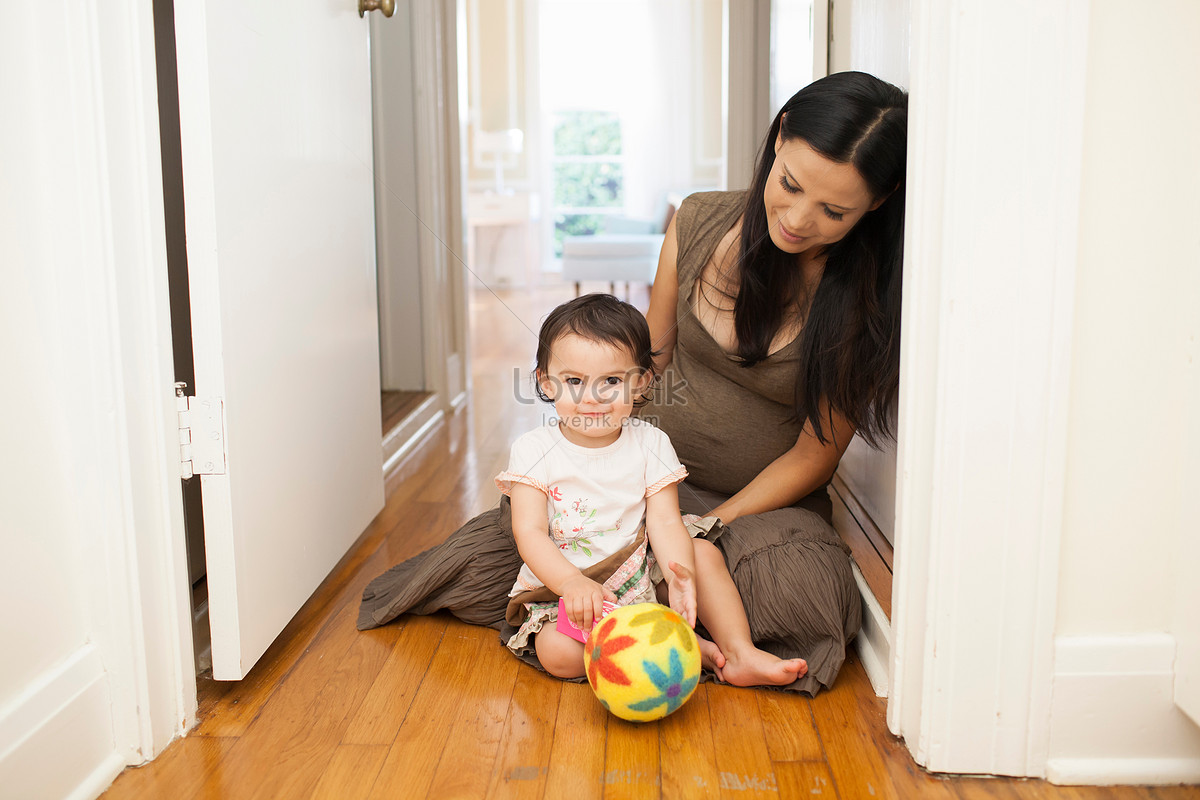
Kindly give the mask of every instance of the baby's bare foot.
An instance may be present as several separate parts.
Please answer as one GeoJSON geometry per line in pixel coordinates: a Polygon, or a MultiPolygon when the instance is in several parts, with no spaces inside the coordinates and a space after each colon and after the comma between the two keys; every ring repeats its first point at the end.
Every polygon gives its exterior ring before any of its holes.
{"type": "Polygon", "coordinates": [[[701,636],[697,636],[700,648],[702,664],[702,668],[710,671],[717,675],[718,679],[723,680],[722,671],[726,664],[726,658],[716,644],[709,640],[701,636]]]}
{"type": "Polygon", "coordinates": [[[803,658],[783,659],[761,650],[755,649],[739,653],[731,653],[724,659],[725,663],[718,676],[726,682],[737,686],[787,685],[807,675],[807,663],[803,658]]]}

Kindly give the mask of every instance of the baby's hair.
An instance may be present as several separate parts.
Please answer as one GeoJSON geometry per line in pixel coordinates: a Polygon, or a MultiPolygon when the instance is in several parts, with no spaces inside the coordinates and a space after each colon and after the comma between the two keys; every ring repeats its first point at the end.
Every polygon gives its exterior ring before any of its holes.
{"type": "MultiPolygon", "coordinates": [[[[546,375],[554,343],[564,336],[574,334],[591,341],[609,345],[626,351],[645,374],[653,374],[653,357],[658,354],[652,349],[649,327],[644,315],[633,306],[609,294],[593,293],[578,297],[555,308],[544,320],[539,333],[539,343],[536,356],[535,391],[541,400],[552,403],[553,399],[543,392],[538,377],[546,375]]],[[[639,405],[647,401],[643,395],[634,403],[639,405]]]]}

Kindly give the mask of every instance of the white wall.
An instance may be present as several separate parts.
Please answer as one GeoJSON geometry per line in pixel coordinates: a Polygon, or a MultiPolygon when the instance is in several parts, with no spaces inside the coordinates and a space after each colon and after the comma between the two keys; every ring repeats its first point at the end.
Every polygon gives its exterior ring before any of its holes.
{"type": "Polygon", "coordinates": [[[867,72],[904,88],[908,88],[909,66],[909,0],[840,0],[833,4],[831,23],[830,72],[855,70],[867,72]]]}
{"type": "Polygon", "coordinates": [[[412,27],[407,3],[389,19],[381,14],[370,14],[373,129],[374,134],[376,234],[380,333],[381,382],[382,390],[426,390],[423,356],[418,249],[422,227],[415,214],[417,206],[416,153],[414,111],[415,80],[412,59],[412,27]]]}
{"type": "MultiPolygon", "coordinates": [[[[1182,539],[1199,531],[1193,486],[1184,486],[1186,430],[1200,412],[1193,362],[1200,325],[1200,145],[1200,94],[1193,83],[1200,72],[1200,7],[1189,0],[1159,0],[1132,6],[1114,0],[1092,0],[1091,11],[1070,409],[1057,625],[1058,672],[1051,757],[1067,778],[1079,759],[1104,757],[1115,760],[1106,770],[1141,769],[1135,757],[1166,759],[1200,779],[1200,732],[1172,708],[1170,687],[1174,653],[1173,628],[1175,555],[1181,551],[1182,539]],[[1112,726],[1096,723],[1112,713],[1125,730],[1141,726],[1144,735],[1111,737],[1112,726]]],[[[1188,569],[1193,582],[1200,564],[1188,569]]]]}
{"type": "MultiPolygon", "coordinates": [[[[831,55],[831,72],[857,70],[870,73],[906,89],[909,83],[909,0],[852,0],[834,4],[832,25],[834,33],[831,55]]],[[[894,542],[896,490],[896,453],[894,443],[876,451],[856,436],[845,453],[838,472],[888,540],[894,542]]]]}
{"type": "Polygon", "coordinates": [[[0,204],[0,254],[5,290],[0,293],[0,372],[4,377],[0,438],[0,650],[0,794],[21,798],[95,796],[124,765],[149,758],[189,724],[194,711],[194,684],[177,673],[190,660],[190,631],[178,627],[187,582],[177,468],[171,473],[169,455],[177,445],[173,405],[151,15],[148,3],[79,3],[70,15],[45,15],[35,6],[6,4],[0,18],[0,86],[10,124],[0,127],[0,148],[8,154],[0,204]]]}

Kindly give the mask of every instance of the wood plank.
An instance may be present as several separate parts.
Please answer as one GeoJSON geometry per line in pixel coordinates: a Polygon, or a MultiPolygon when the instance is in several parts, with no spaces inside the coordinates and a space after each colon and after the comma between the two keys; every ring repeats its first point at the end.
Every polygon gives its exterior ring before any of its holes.
{"type": "Polygon", "coordinates": [[[845,504],[841,495],[836,491],[830,493],[832,504],[833,527],[850,548],[854,561],[858,566],[876,599],[889,619],[891,614],[892,572],[871,543],[845,504]]]}
{"type": "Polygon", "coordinates": [[[544,797],[577,800],[599,800],[603,793],[602,777],[605,764],[607,729],[610,715],[596,699],[590,687],[585,683],[564,683],[562,687],[553,743],[549,763],[544,797]]]}
{"type": "Polygon", "coordinates": [[[493,773],[505,724],[512,701],[519,668],[523,664],[503,646],[495,630],[453,622],[448,627],[448,633],[479,640],[481,645],[479,657],[469,673],[469,681],[461,688],[468,701],[449,734],[442,757],[430,785],[428,796],[432,800],[456,797],[484,797],[493,773]]]}
{"type": "Polygon", "coordinates": [[[694,694],[683,707],[661,721],[659,728],[660,768],[662,779],[662,794],[663,798],[699,799],[714,800],[720,797],[720,779],[711,727],[708,723],[710,714],[708,696],[709,683],[698,685],[694,694]]]}
{"type": "Polygon", "coordinates": [[[243,735],[277,688],[333,617],[348,604],[353,604],[356,610],[363,589],[372,577],[384,569],[384,562],[377,552],[378,543],[394,524],[396,509],[385,506],[360,539],[300,610],[245,678],[235,682],[217,682],[208,677],[198,677],[198,725],[193,735],[235,737],[243,735]]]}
{"type": "Polygon", "coordinates": [[[876,697],[856,652],[852,652],[848,658],[845,679],[847,685],[857,697],[858,725],[869,734],[869,740],[874,751],[881,758],[891,783],[901,798],[917,795],[932,800],[953,800],[954,788],[944,776],[926,771],[914,761],[903,740],[891,734],[886,725],[886,700],[876,697]]]}
{"type": "Polygon", "coordinates": [[[445,746],[455,722],[476,699],[464,694],[463,687],[467,685],[485,646],[483,639],[477,636],[465,636],[448,622],[447,630],[393,743],[370,798],[425,797],[439,763],[445,752],[445,746]]]}
{"type": "Polygon", "coordinates": [[[236,788],[237,797],[272,798],[307,796],[318,783],[352,717],[389,656],[401,629],[398,625],[360,633],[354,627],[358,608],[347,603],[284,681],[225,759],[223,780],[236,788]]]}
{"type": "Polygon", "coordinates": [[[527,665],[521,665],[502,734],[500,747],[486,796],[500,800],[538,800],[544,795],[549,763],[563,683],[527,665]]]}
{"type": "Polygon", "coordinates": [[[384,745],[339,745],[334,752],[312,795],[312,800],[362,800],[367,798],[387,756],[388,747],[384,745]]]}
{"type": "Polygon", "coordinates": [[[812,798],[812,800],[833,800],[838,794],[827,764],[823,761],[780,761],[773,764],[781,798],[812,798]]]}
{"type": "Polygon", "coordinates": [[[1191,786],[1149,787],[1144,788],[1147,800],[1197,800],[1200,796],[1200,785],[1189,785],[1191,786]]]}
{"type": "Polygon", "coordinates": [[[761,717],[769,754],[772,762],[809,761],[824,761],[825,757],[813,719],[809,699],[805,696],[793,692],[771,691],[757,691],[758,712],[761,717]]]}
{"type": "Polygon", "coordinates": [[[238,740],[232,738],[190,736],[173,743],[155,760],[143,766],[124,770],[102,796],[103,800],[150,800],[154,798],[171,797],[177,800],[186,800],[199,794],[214,774],[221,772],[223,759],[238,740]]]}
{"type": "Polygon", "coordinates": [[[875,697],[859,662],[850,650],[835,686],[811,699],[811,706],[816,726],[838,794],[843,798],[871,797],[884,798],[905,798],[924,795],[900,794],[892,783],[885,757],[876,744],[872,726],[881,723],[885,702],[875,697]]]}
{"type": "Polygon", "coordinates": [[[777,798],[779,794],[762,722],[758,712],[757,693],[765,690],[738,688],[720,684],[710,684],[708,688],[709,710],[709,721],[715,746],[721,794],[722,798],[777,798]]]}
{"type": "Polygon", "coordinates": [[[653,800],[659,797],[661,784],[659,742],[659,721],[633,723],[614,717],[609,717],[603,777],[604,787],[603,797],[609,800],[653,800]]]}
{"type": "Polygon", "coordinates": [[[447,617],[440,615],[432,617],[405,617],[401,623],[398,637],[390,655],[343,735],[341,743],[345,745],[391,745],[423,680],[446,628],[447,617]]]}

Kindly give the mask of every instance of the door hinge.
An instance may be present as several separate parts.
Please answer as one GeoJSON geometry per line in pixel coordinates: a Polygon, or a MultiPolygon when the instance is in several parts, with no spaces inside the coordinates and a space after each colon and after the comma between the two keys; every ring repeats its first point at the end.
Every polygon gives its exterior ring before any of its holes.
{"type": "Polygon", "coordinates": [[[185,395],[186,383],[175,383],[177,403],[179,440],[182,478],[189,478],[195,475],[209,475],[224,474],[226,465],[225,440],[223,429],[223,399],[218,397],[199,398],[185,395]]]}

